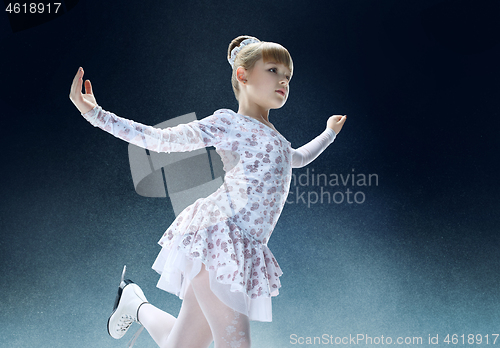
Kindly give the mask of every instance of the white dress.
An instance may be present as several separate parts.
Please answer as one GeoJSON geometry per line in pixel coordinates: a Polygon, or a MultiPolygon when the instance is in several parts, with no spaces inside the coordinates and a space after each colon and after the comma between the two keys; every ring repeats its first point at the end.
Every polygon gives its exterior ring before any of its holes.
{"type": "Polygon", "coordinates": [[[98,107],[82,115],[92,124],[132,144],[157,152],[178,152],[189,151],[213,145],[224,163],[225,176],[223,185],[208,197],[198,199],[178,215],[159,241],[162,248],[152,268],[161,275],[157,287],[183,298],[190,281],[198,274],[203,264],[209,272],[211,289],[223,303],[257,321],[272,321],[271,297],[278,295],[282,271],[267,244],[285,203],[290,185],[292,168],[302,167],[314,160],[335,138],[335,132],[329,128],[309,143],[298,149],[292,149],[290,142],[273,129],[253,118],[225,109],[217,110],[214,114],[203,119],[169,128],[159,129],[119,117],[98,107]]]}

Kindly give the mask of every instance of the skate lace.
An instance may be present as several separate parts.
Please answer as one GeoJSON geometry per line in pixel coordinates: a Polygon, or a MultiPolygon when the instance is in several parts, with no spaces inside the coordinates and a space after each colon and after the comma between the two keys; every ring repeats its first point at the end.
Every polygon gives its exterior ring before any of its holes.
{"type": "Polygon", "coordinates": [[[127,331],[128,329],[132,324],[135,320],[135,318],[129,315],[125,314],[126,315],[122,315],[118,324],[118,330],[122,331],[123,332],[127,331]]]}
{"type": "MultiPolygon", "coordinates": [[[[126,332],[128,329],[136,320],[133,316],[125,314],[121,318],[118,324],[118,330],[123,331],[121,332],[126,332]]],[[[128,348],[132,348],[134,345],[140,334],[143,330],[145,326],[141,326],[137,331],[129,342],[128,344],[128,348]]]]}
{"type": "MultiPolygon", "coordinates": [[[[127,331],[129,327],[133,324],[133,322],[137,321],[141,326],[137,331],[129,342],[128,344],[128,348],[132,348],[142,331],[143,331],[144,327],[136,318],[130,315],[126,314],[122,316],[118,324],[119,330],[123,332],[127,331]]],[[[124,278],[126,270],[126,265],[125,265],[122,273],[120,287],[123,289],[126,285],[124,281],[124,278]]]]}

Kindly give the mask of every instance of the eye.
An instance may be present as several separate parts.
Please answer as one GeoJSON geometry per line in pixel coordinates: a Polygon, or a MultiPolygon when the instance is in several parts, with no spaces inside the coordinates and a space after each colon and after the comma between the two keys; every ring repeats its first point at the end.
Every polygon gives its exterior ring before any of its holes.
{"type": "MultiPolygon", "coordinates": [[[[271,68],[267,71],[271,71],[277,73],[277,68],[271,68]]],[[[291,77],[290,76],[286,76],[287,80],[290,81],[291,79],[291,77]]]]}

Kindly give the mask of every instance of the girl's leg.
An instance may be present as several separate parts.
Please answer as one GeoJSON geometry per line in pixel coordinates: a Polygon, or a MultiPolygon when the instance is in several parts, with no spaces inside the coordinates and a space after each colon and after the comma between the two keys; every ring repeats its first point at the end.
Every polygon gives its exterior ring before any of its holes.
{"type": "Polygon", "coordinates": [[[211,291],[209,283],[209,273],[203,266],[200,272],[193,280],[191,284],[199,304],[210,326],[215,344],[215,348],[248,348],[251,346],[250,337],[250,324],[247,316],[232,309],[219,300],[219,298],[211,291]]]}
{"type": "Polygon", "coordinates": [[[138,320],[146,329],[150,335],[160,347],[162,342],[164,341],[169,334],[176,320],[176,318],[168,313],[165,312],[152,305],[149,303],[145,303],[139,308],[138,315],[138,320]]]}
{"type": "Polygon", "coordinates": [[[171,315],[157,308],[150,304],[144,304],[139,308],[138,319],[158,345],[160,348],[179,348],[183,347],[196,348],[206,348],[212,343],[212,336],[210,328],[206,319],[198,303],[191,286],[189,286],[187,290],[177,319],[171,315]]]}

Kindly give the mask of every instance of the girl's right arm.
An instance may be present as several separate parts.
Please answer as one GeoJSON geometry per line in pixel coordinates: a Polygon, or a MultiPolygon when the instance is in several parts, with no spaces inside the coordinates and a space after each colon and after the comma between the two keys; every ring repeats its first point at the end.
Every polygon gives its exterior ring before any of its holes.
{"type": "Polygon", "coordinates": [[[82,116],[92,124],[117,137],[130,143],[155,152],[181,152],[190,151],[209,146],[216,146],[224,137],[229,130],[221,120],[221,117],[214,114],[201,120],[196,120],[188,123],[162,129],[149,126],[120,117],[110,112],[104,110],[98,105],[86,113],[82,113],[82,116]]]}
{"type": "Polygon", "coordinates": [[[141,124],[118,116],[101,108],[94,97],[92,85],[89,79],[85,81],[85,86],[86,94],[82,93],[83,74],[84,74],[83,68],[80,68],[74,78],[70,91],[70,99],[82,114],[91,124],[104,130],[125,141],[147,149],[158,152],[177,152],[190,151],[208,146],[216,146],[230,129],[226,126],[230,124],[222,115],[214,115],[185,124],[163,129],[159,129],[141,124]]]}

